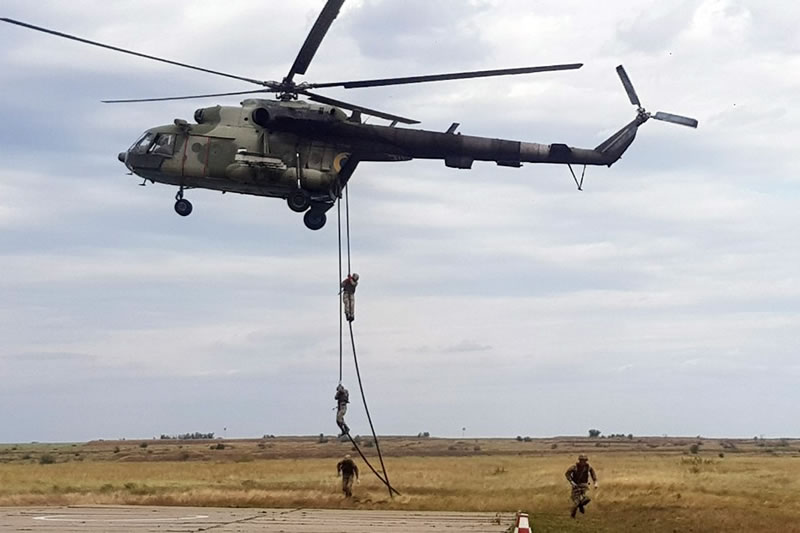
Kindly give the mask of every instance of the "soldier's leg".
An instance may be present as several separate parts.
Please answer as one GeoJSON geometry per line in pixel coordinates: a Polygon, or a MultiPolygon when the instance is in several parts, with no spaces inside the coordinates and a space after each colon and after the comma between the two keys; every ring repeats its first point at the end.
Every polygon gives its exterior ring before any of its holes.
{"type": "Polygon", "coordinates": [[[343,490],[345,494],[346,497],[352,497],[352,493],[353,477],[351,476],[346,476],[346,478],[343,478],[343,490]]]}
{"type": "Polygon", "coordinates": [[[347,321],[354,321],[354,294],[347,292],[343,292],[343,299],[344,311],[347,321]]]}
{"type": "Polygon", "coordinates": [[[347,409],[347,404],[342,403],[344,404],[340,404],[337,411],[336,422],[340,429],[343,434],[349,433],[349,428],[345,422],[344,419],[347,409]]]}
{"type": "Polygon", "coordinates": [[[572,505],[570,516],[575,519],[577,511],[581,508],[582,493],[580,489],[577,485],[572,487],[571,495],[572,505]]]}

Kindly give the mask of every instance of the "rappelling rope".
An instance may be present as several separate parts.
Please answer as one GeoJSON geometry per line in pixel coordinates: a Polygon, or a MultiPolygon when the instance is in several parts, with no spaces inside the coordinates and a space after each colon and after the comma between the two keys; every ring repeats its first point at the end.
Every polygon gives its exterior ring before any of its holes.
{"type": "MultiPolygon", "coordinates": [[[[365,409],[380,462],[382,471],[382,475],[373,467],[363,453],[358,444],[352,437],[349,432],[345,433],[362,459],[382,483],[386,485],[391,498],[394,494],[401,495],[398,491],[391,486],[382,456],[377,435],[369,412],[359,368],[353,331],[352,322],[348,322],[356,372],[363,404],[365,409]]],[[[342,290],[340,285],[339,300],[339,384],[342,383],[343,339],[343,324],[342,313],[343,309],[342,290]]],[[[349,197],[346,185],[344,189],[345,197],[346,231],[347,266],[348,276],[351,274],[350,228],[349,221],[349,197]]],[[[339,280],[342,280],[342,250],[341,193],[337,205],[339,253],[339,280]]]]}
{"type": "MultiPolygon", "coordinates": [[[[342,289],[341,284],[339,285],[338,289],[339,293],[339,380],[338,382],[341,386],[343,375],[343,302],[341,293],[342,289]]],[[[342,238],[341,215],[341,202],[337,200],[338,239],[339,241],[338,254],[339,282],[341,283],[342,277],[342,238]]],[[[349,227],[348,229],[348,247],[349,245],[349,227]]]]}
{"type": "Polygon", "coordinates": [[[352,325],[352,322],[349,322],[350,335],[354,359],[354,363],[358,380],[361,395],[365,410],[369,423],[384,477],[382,480],[386,485],[389,490],[390,498],[393,492],[400,494],[391,485],[388,478],[388,474],[383,460],[378,438],[376,434],[367,403],[362,383],[357,357],[352,325]]]}

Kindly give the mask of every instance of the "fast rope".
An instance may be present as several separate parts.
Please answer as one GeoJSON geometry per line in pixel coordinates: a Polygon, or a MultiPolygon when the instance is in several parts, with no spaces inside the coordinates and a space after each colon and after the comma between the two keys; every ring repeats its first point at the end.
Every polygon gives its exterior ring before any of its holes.
{"type": "MultiPolygon", "coordinates": [[[[385,483],[391,498],[395,494],[400,495],[400,492],[393,488],[389,481],[378,439],[367,404],[358,362],[352,322],[348,322],[355,367],[361,396],[381,466],[382,474],[375,469],[364,455],[358,444],[352,437],[348,431],[346,435],[362,459],[381,482],[385,483]]],[[[350,229],[349,218],[349,198],[347,186],[344,187],[345,199],[346,241],[348,277],[351,273],[350,229]]],[[[342,296],[340,290],[339,305],[339,385],[342,381],[343,341],[343,309],[342,296]]],[[[341,194],[337,203],[339,258],[339,280],[342,280],[342,247],[341,194]]]]}

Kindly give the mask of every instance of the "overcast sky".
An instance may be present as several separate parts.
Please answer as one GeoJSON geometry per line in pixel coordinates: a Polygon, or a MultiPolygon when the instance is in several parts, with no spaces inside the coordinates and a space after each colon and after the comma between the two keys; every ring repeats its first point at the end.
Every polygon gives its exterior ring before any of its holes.
{"type": "MultiPolygon", "coordinates": [[[[446,168],[441,161],[362,164],[350,186],[353,266],[362,276],[357,296],[356,340],[371,412],[379,433],[457,436],[584,435],[590,427],[609,433],[739,436],[798,435],[800,319],[797,98],[800,87],[800,7],[796,2],[727,0],[581,2],[576,0],[348,0],[303,80],[319,82],[572,62],[586,63],[579,71],[373,89],[328,90],[325,94],[421,120],[423,128],[441,131],[458,121],[464,134],[593,148],[635,115],[613,68],[623,63],[646,107],[698,118],[698,130],[651,120],[616,166],[588,169],[584,192],[577,191],[566,167],[534,164],[515,170],[477,162],[471,171],[446,168]]],[[[99,100],[247,90],[248,85],[122,55],[4,24],[0,33],[0,442],[86,440],[200,431],[235,437],[335,432],[333,396],[338,377],[337,235],[334,210],[325,229],[313,233],[279,200],[191,190],[194,214],[183,219],[173,212],[175,189],[164,185],[141,187],[116,158],[147,128],[191,117],[198,106],[239,104],[238,98],[112,106],[99,100]]],[[[324,1],[213,0],[166,4],[150,0],[3,0],[1,15],[152,54],[254,78],[278,80],[285,75],[324,1]]],[[[355,434],[370,431],[358,396],[351,355],[346,352],[344,381],[354,401],[347,419],[355,434]]]]}

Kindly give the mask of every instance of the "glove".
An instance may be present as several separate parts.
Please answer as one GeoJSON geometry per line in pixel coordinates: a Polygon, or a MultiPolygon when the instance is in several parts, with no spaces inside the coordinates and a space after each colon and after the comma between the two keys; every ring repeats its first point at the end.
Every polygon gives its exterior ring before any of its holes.
{"type": "Polygon", "coordinates": [[[356,483],[360,485],[360,479],[358,479],[357,478],[356,483]]]}
{"type": "Polygon", "coordinates": [[[599,486],[597,482],[594,483],[594,488],[597,489],[598,487],[599,486]]]}

